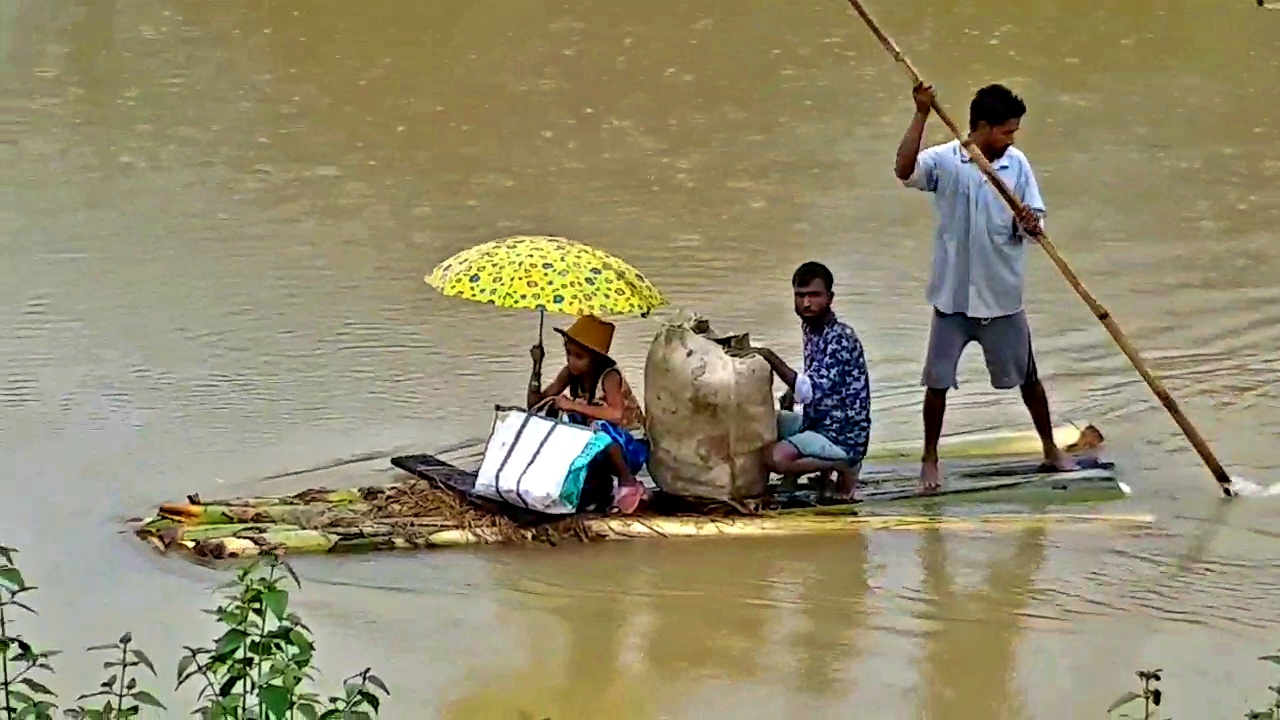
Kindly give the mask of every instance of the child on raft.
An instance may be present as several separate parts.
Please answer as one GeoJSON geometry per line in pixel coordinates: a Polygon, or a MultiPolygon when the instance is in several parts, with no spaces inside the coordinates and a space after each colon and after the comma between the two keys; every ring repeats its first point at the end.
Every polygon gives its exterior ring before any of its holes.
{"type": "MultiPolygon", "coordinates": [[[[644,415],[639,403],[609,353],[615,325],[590,315],[579,317],[568,329],[554,328],[564,339],[566,364],[546,388],[541,388],[541,365],[545,354],[541,343],[531,348],[533,367],[528,388],[527,402],[530,409],[554,397],[554,407],[572,420],[609,436],[613,441],[601,455],[618,484],[613,493],[612,511],[628,514],[634,513],[648,494],[643,484],[634,477],[648,459],[649,446],[644,436],[644,415]]],[[[592,493],[584,491],[584,500],[592,493]]],[[[592,470],[601,467],[594,462],[592,470]]]]}

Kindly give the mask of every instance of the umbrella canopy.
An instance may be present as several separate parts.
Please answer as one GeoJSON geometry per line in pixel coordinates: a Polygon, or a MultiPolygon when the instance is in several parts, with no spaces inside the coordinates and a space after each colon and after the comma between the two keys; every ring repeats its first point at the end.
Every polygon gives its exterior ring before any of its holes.
{"type": "Polygon", "coordinates": [[[507,308],[546,311],[572,315],[646,315],[666,303],[660,292],[637,270],[617,257],[579,242],[556,236],[512,236],[484,243],[462,251],[443,261],[424,281],[445,295],[507,308]]]}

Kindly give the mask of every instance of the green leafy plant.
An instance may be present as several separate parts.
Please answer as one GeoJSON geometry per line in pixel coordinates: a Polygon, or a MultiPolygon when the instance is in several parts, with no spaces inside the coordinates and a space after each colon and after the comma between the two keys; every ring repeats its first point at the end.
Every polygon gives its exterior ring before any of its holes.
{"type": "Polygon", "coordinates": [[[104,698],[103,704],[97,708],[79,707],[65,711],[65,716],[78,720],[121,720],[138,717],[143,706],[166,710],[164,705],[148,691],[138,689],[138,682],[132,675],[132,671],[139,666],[146,668],[154,678],[156,671],[155,666],[145,653],[132,647],[132,635],[127,633],[115,643],[90,647],[89,652],[109,652],[113,658],[104,663],[104,670],[112,674],[100,684],[98,691],[80,696],[77,701],[104,698]]]}
{"type": "MultiPolygon", "coordinates": [[[[201,684],[197,717],[221,720],[371,720],[378,715],[383,697],[391,695],[386,685],[369,668],[343,679],[342,693],[323,700],[305,685],[314,678],[314,646],[309,628],[289,608],[289,595],[282,582],[287,578],[300,588],[296,573],[277,556],[268,554],[239,570],[234,580],[223,586],[225,602],[209,612],[225,629],[210,648],[187,647],[178,667],[176,689],[191,681],[201,684]]],[[[16,550],[0,545],[0,720],[51,720],[57,707],[55,693],[33,676],[55,672],[49,661],[57,651],[37,651],[19,635],[11,634],[14,612],[36,613],[22,598],[32,590],[12,560],[16,550]]],[[[140,688],[136,676],[139,666],[155,677],[156,666],[144,652],[134,647],[132,635],[126,632],[116,643],[91,647],[87,651],[109,654],[102,667],[109,674],[96,691],[78,697],[77,702],[92,701],[93,708],[82,705],[63,711],[67,717],[82,720],[122,720],[139,717],[145,708],[167,709],[151,692],[140,688]]]]}
{"type": "MultiPolygon", "coordinates": [[[[1109,716],[1119,710],[1139,702],[1143,703],[1143,715],[1121,714],[1117,720],[1156,720],[1152,713],[1157,712],[1163,698],[1162,692],[1157,686],[1161,679],[1162,669],[1137,671],[1136,675],[1142,683],[1140,692],[1127,692],[1118,698],[1107,710],[1109,716]]],[[[1269,707],[1258,710],[1248,710],[1244,716],[1245,720],[1280,720],[1280,680],[1277,684],[1267,687],[1273,696],[1269,707]]],[[[1280,666],[1280,650],[1275,654],[1261,656],[1259,660],[1280,666]]]]}
{"type": "Polygon", "coordinates": [[[1142,700],[1143,710],[1142,715],[1137,716],[1126,713],[1119,716],[1120,720],[1155,720],[1152,713],[1159,708],[1163,698],[1162,691],[1156,686],[1161,680],[1162,669],[1140,670],[1135,673],[1141,683],[1141,692],[1130,691],[1116,699],[1107,710],[1109,716],[1118,710],[1142,700]]]}
{"type": "MultiPolygon", "coordinates": [[[[1280,679],[1278,679],[1276,685],[1269,686],[1268,689],[1273,695],[1270,707],[1259,710],[1251,710],[1245,716],[1246,720],[1280,720],[1280,679]]],[[[1280,650],[1276,654],[1261,656],[1259,660],[1272,663],[1280,667],[1280,650]]]]}
{"type": "Polygon", "coordinates": [[[53,701],[55,696],[51,690],[34,677],[38,674],[53,674],[49,660],[56,655],[56,651],[38,651],[19,635],[13,634],[14,612],[21,611],[35,615],[36,611],[20,598],[37,588],[28,585],[13,561],[15,549],[0,545],[0,718],[11,719],[49,720],[57,706],[53,701]]]}
{"type": "Polygon", "coordinates": [[[300,582],[291,568],[272,555],[240,570],[236,579],[222,588],[237,590],[227,595],[225,602],[210,612],[226,629],[211,648],[188,648],[178,667],[178,688],[194,679],[201,683],[200,697],[203,717],[239,720],[246,718],[371,718],[379,711],[380,699],[370,688],[389,694],[385,684],[367,669],[346,679],[342,697],[331,697],[326,708],[315,693],[302,691],[303,682],[313,679],[312,666],[314,647],[308,627],[288,609],[289,594],[281,585],[286,574],[300,588],[300,582]]]}

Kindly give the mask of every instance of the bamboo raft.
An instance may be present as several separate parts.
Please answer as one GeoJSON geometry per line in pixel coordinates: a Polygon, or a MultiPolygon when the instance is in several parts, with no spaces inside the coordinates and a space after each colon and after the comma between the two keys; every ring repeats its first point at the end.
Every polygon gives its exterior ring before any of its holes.
{"type": "MultiPolygon", "coordinates": [[[[312,489],[289,495],[239,498],[206,502],[192,494],[185,503],[163,503],[154,516],[132,523],[134,533],[163,553],[174,551],[215,560],[253,557],[268,552],[287,554],[347,553],[521,543],[556,544],[566,539],[595,540],[709,537],[767,537],[847,533],[867,529],[890,530],[1004,528],[1048,523],[1078,524],[1102,521],[1125,524],[1148,524],[1154,519],[1147,515],[1039,514],[1016,513],[949,515],[938,513],[886,514],[868,512],[871,502],[846,506],[780,509],[766,502],[704,505],[695,513],[659,492],[649,514],[638,516],[577,515],[566,518],[548,518],[469,494],[475,474],[431,455],[392,457],[392,464],[413,474],[405,482],[338,490],[312,489]]],[[[961,465],[960,478],[964,477],[963,461],[976,462],[977,473],[989,472],[995,459],[1025,456],[1040,451],[1035,433],[990,433],[946,438],[940,445],[940,456],[961,465]]],[[[1066,426],[1055,430],[1061,445],[1076,453],[1090,452],[1102,443],[1097,428],[1066,426]]],[[[874,449],[867,461],[894,462],[918,453],[906,444],[887,444],[874,449]]],[[[978,491],[1006,488],[1012,483],[1035,483],[1025,475],[979,482],[978,491]]],[[[880,480],[869,480],[868,485],[892,485],[893,474],[880,468],[880,480]]],[[[872,487],[867,491],[896,501],[901,493],[872,487]]],[[[1080,477],[1096,482],[1098,473],[1085,470],[1080,477]]],[[[1071,473],[1047,475],[1061,478],[1071,473]]]]}

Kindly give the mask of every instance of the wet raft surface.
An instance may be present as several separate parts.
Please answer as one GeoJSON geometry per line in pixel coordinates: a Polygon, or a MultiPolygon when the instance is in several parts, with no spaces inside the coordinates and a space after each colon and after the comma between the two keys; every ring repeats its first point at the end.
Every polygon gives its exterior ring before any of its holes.
{"type": "MultiPolygon", "coordinates": [[[[1072,454],[1080,468],[1070,472],[1060,472],[1043,466],[1039,460],[995,460],[961,463],[947,467],[947,486],[931,497],[947,497],[982,494],[984,498],[1003,492],[1016,491],[1020,496],[1039,492],[1043,498],[1055,493],[1073,499],[1123,496],[1125,492],[1117,481],[1115,463],[1095,456],[1092,448],[1072,454]]],[[[926,498],[920,492],[916,468],[892,464],[866,467],[861,475],[858,496],[862,502],[883,502],[926,498]]],[[[419,454],[391,458],[392,465],[421,479],[440,482],[468,495],[472,494],[476,477],[474,473],[460,469],[430,454],[419,454]]],[[[770,486],[775,508],[812,506],[816,492],[803,482],[793,491],[784,491],[777,482],[770,486]]],[[[659,495],[657,500],[669,509],[693,509],[673,498],[659,495]]]]}
{"type": "MultiPolygon", "coordinates": [[[[391,457],[391,464],[413,476],[404,482],[343,490],[314,489],[284,496],[205,501],[193,495],[184,503],[161,504],[157,515],[134,525],[134,532],[162,551],[183,550],[208,559],[250,557],[269,551],[292,553],[360,552],[509,543],[557,543],[566,539],[586,540],[738,535],[759,536],[846,532],[857,527],[904,528],[945,525],[1021,523],[1046,517],[1020,514],[961,517],[876,515],[869,505],[920,497],[913,468],[900,462],[868,466],[864,473],[863,504],[812,508],[811,491],[803,488],[756,502],[696,504],[658,492],[643,517],[580,515],[570,517],[548,516],[472,495],[476,474],[430,454],[391,457]]],[[[1105,499],[1126,494],[1114,477],[1114,465],[1093,455],[1102,435],[1086,427],[1073,449],[1083,469],[1069,473],[1043,472],[1036,460],[976,458],[950,461],[947,497],[999,498],[1001,492],[1040,493],[1057,499],[1105,499]]],[[[1081,515],[1053,515],[1055,521],[1080,520],[1081,515]]]]}

